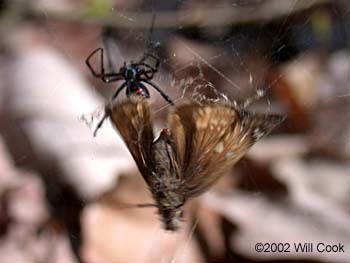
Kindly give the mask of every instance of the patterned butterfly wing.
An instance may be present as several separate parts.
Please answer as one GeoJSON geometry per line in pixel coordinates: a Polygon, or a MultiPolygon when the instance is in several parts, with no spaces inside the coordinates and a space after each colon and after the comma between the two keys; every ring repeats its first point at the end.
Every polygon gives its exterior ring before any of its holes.
{"type": "Polygon", "coordinates": [[[112,109],[111,118],[113,124],[120,134],[126,144],[136,163],[140,172],[147,183],[149,176],[152,172],[151,148],[154,137],[153,138],[152,122],[150,114],[150,106],[148,100],[138,96],[133,96],[128,99],[123,101],[124,102],[114,104],[112,109]]]}
{"type": "Polygon", "coordinates": [[[195,197],[208,190],[209,187],[213,185],[218,178],[228,172],[231,167],[239,160],[240,160],[254,143],[267,134],[284,119],[279,115],[257,114],[239,110],[231,105],[209,103],[205,104],[200,104],[193,102],[178,107],[176,111],[170,113],[168,120],[168,124],[174,135],[173,136],[177,148],[178,158],[178,162],[182,168],[181,172],[183,183],[183,188],[186,198],[195,197]]]}

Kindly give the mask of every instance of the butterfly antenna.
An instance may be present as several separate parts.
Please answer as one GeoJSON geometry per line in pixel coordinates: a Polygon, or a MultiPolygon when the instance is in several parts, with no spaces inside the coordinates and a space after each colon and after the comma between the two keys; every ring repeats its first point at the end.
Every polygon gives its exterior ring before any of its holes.
{"type": "Polygon", "coordinates": [[[145,208],[156,207],[156,205],[154,204],[149,203],[141,204],[134,204],[122,203],[120,206],[120,208],[125,209],[141,208],[145,208]]]}
{"type": "Polygon", "coordinates": [[[156,207],[156,205],[154,204],[134,204],[136,205],[132,205],[136,208],[143,208],[156,207]]]}

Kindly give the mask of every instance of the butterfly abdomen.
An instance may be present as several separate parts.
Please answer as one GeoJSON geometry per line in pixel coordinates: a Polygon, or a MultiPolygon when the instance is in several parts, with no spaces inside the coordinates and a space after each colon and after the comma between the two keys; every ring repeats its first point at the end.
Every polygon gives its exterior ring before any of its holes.
{"type": "Polygon", "coordinates": [[[182,206],[185,201],[182,193],[181,192],[181,181],[179,177],[176,158],[172,143],[171,132],[167,129],[163,129],[159,137],[152,145],[151,156],[152,154],[153,171],[153,175],[151,180],[149,186],[157,205],[160,216],[167,230],[176,230],[181,220],[182,212],[182,206]]]}

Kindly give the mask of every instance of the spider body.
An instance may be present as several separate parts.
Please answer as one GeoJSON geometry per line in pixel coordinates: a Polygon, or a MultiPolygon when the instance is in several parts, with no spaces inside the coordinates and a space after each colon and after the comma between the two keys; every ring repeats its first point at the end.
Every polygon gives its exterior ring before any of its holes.
{"type": "Polygon", "coordinates": [[[150,94],[148,90],[145,85],[144,85],[140,82],[136,82],[138,83],[130,83],[130,86],[126,85],[130,88],[127,88],[126,93],[126,94],[128,97],[132,95],[133,94],[147,98],[150,98],[150,94]]]}
{"type": "MultiPolygon", "coordinates": [[[[143,69],[137,64],[131,62],[131,63],[122,67],[121,67],[119,71],[125,81],[126,85],[126,96],[129,97],[134,94],[140,96],[142,96],[146,98],[150,98],[150,94],[148,90],[144,84],[142,84],[142,81],[144,81],[143,75],[146,76],[143,69]]],[[[145,78],[149,80],[153,78],[145,78]]],[[[157,71],[155,71],[151,74],[153,74],[157,71]]]]}
{"type": "Polygon", "coordinates": [[[118,72],[105,72],[104,63],[104,50],[101,48],[97,48],[86,58],[86,64],[94,77],[99,78],[104,82],[107,83],[119,81],[124,81],[118,88],[106,104],[104,116],[98,124],[94,132],[94,137],[97,131],[102,125],[104,121],[110,114],[110,106],[114,100],[125,87],[126,89],[126,96],[129,97],[133,95],[141,96],[145,98],[150,98],[150,93],[146,86],[154,88],[169,104],[173,105],[173,101],[154,83],[152,81],[154,75],[158,70],[160,64],[159,60],[156,56],[147,53],[142,57],[140,61],[135,63],[132,60],[130,63],[126,63],[120,68],[118,72]],[[100,51],[100,72],[96,72],[91,65],[90,59],[100,51]],[[153,60],[153,64],[151,64],[146,60],[153,60]]]}

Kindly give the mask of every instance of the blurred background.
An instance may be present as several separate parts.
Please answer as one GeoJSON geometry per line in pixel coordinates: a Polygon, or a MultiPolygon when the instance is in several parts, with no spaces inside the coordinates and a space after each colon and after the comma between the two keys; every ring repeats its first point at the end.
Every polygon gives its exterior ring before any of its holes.
{"type": "MultiPolygon", "coordinates": [[[[350,262],[350,55],[349,48],[350,26],[350,5],[348,1],[303,0],[201,0],[156,1],[124,0],[1,0],[0,8],[0,262],[310,262],[350,262]],[[155,53],[160,59],[160,70],[152,80],[177,103],[207,92],[222,93],[239,103],[253,101],[250,110],[283,114],[288,118],[269,136],[255,145],[241,161],[206,194],[188,203],[182,228],[175,234],[163,230],[155,208],[130,208],[132,204],[152,202],[150,194],[122,140],[106,120],[96,137],[92,135],[95,123],[102,117],[105,100],[116,90],[118,83],[106,84],[92,76],[84,61],[95,48],[107,45],[114,72],[125,62],[140,60],[151,40],[155,44],[155,53]],[[290,253],[257,253],[254,248],[256,243],[290,243],[290,253]],[[315,246],[320,242],[332,245],[344,244],[345,252],[318,253],[315,246]],[[314,243],[314,252],[295,252],[294,244],[314,243]],[[254,100],[262,90],[266,95],[259,100],[254,100]],[[151,33],[152,15],[157,16],[151,33]]],[[[154,90],[150,89],[159,133],[169,105],[154,90]]],[[[92,64],[99,68],[99,58],[94,56],[92,64]]]]}

